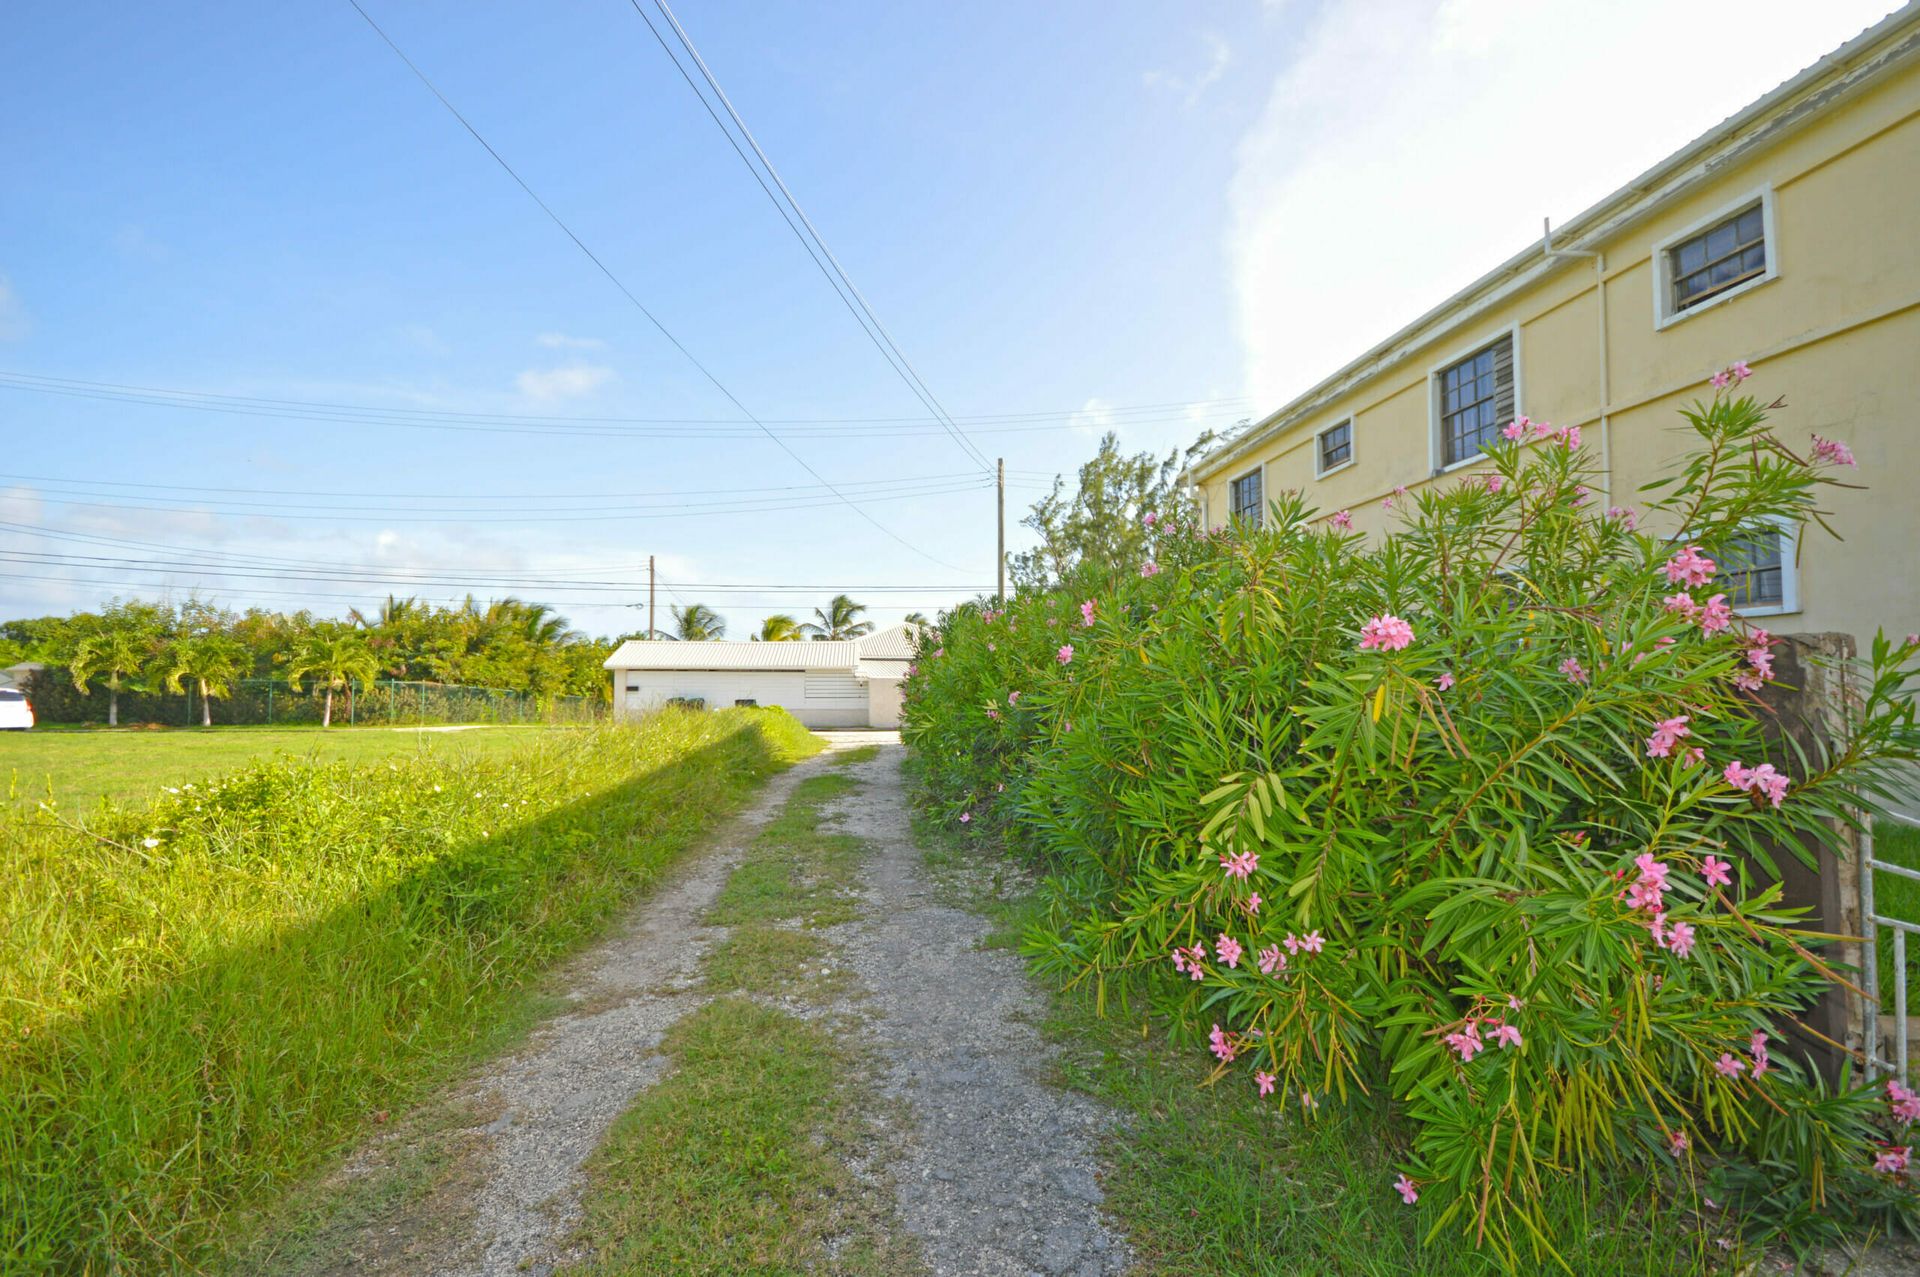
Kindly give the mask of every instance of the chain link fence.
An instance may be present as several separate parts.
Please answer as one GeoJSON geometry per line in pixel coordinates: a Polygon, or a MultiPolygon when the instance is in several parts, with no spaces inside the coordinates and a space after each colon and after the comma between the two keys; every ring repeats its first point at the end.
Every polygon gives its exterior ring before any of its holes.
{"type": "MultiPolygon", "coordinates": [[[[382,679],[333,692],[334,725],[539,724],[592,722],[608,715],[608,703],[597,698],[538,694],[505,689],[415,681],[382,679]]],[[[211,699],[211,717],[214,725],[320,725],[325,709],[326,689],[307,684],[297,691],[284,679],[249,678],[235,681],[229,694],[211,699]]],[[[110,693],[97,682],[84,694],[77,691],[64,671],[44,670],[34,674],[26,689],[38,723],[106,723],[110,693]]],[[[121,688],[118,721],[123,725],[150,724],[190,726],[202,723],[202,701],[191,685],[179,694],[121,688]]]]}

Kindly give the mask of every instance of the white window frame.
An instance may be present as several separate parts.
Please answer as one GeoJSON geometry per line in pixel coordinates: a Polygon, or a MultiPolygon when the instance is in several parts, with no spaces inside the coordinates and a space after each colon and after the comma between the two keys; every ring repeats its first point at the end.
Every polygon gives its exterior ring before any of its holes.
{"type": "Polygon", "coordinates": [[[1770,184],[1747,192],[1698,220],[1656,242],[1652,248],[1654,325],[1656,330],[1663,330],[1747,293],[1778,278],[1780,269],[1779,238],[1777,232],[1775,191],[1770,184]],[[1672,310],[1672,267],[1670,249],[1750,207],[1756,203],[1761,207],[1766,266],[1762,274],[1681,310],[1672,310]]]}
{"type": "Polygon", "coordinates": [[[1770,527],[1781,533],[1781,601],[1777,603],[1762,603],[1734,607],[1736,614],[1746,617],[1763,617],[1794,614],[1801,611],[1799,571],[1800,527],[1794,520],[1781,516],[1766,516],[1757,521],[1758,525],[1770,527]]]}
{"type": "Polygon", "coordinates": [[[1513,377],[1514,418],[1524,415],[1522,325],[1516,322],[1502,329],[1495,329],[1484,333],[1476,340],[1459,348],[1430,367],[1427,373],[1427,393],[1429,412],[1429,477],[1437,477],[1483,461],[1485,452],[1448,464],[1443,462],[1444,446],[1442,438],[1441,375],[1445,370],[1497,342],[1504,333],[1511,342],[1513,377]]]}
{"type": "Polygon", "coordinates": [[[1334,422],[1314,433],[1312,443],[1314,468],[1316,480],[1338,473],[1353,466],[1357,460],[1357,441],[1356,418],[1350,416],[1334,422]],[[1349,429],[1348,460],[1331,467],[1321,469],[1322,450],[1320,441],[1325,434],[1344,425],[1349,429]]]}

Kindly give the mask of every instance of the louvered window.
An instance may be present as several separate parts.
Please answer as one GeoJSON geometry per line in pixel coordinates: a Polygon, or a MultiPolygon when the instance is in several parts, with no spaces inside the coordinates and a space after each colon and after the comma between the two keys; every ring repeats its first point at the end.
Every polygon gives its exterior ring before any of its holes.
{"type": "Polygon", "coordinates": [[[1481,455],[1515,413],[1513,340],[1509,334],[1441,370],[1438,375],[1438,407],[1442,465],[1452,465],[1481,455]]]}

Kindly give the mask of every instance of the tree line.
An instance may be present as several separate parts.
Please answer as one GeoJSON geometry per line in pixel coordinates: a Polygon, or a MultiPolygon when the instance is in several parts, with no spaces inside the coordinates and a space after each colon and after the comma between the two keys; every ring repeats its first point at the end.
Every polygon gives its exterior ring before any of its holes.
{"type": "MultiPolygon", "coordinates": [[[[774,642],[813,640],[842,640],[862,637],[874,631],[873,623],[859,618],[869,609],[844,593],[831,599],[826,607],[813,609],[813,621],[803,622],[791,614],[778,613],[767,616],[749,641],[774,642]]],[[[710,641],[725,639],[726,627],[725,619],[705,604],[696,602],[671,608],[674,632],[655,636],[683,641],[710,641]]],[[[927,624],[926,617],[915,611],[904,618],[909,624],[927,624]]]]}

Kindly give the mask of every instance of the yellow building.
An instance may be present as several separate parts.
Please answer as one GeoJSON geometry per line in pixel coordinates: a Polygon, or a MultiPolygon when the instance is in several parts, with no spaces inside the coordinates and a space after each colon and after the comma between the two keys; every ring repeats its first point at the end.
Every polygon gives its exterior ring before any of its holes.
{"type": "Polygon", "coordinates": [[[1376,535],[1394,526],[1383,496],[1478,468],[1481,449],[1515,415],[1580,427],[1601,469],[1599,505],[1637,506],[1639,489],[1688,449],[1678,407],[1708,393],[1708,376],[1738,359],[1754,365],[1756,391],[1788,400],[1772,421],[1783,440],[1804,445],[1813,433],[1850,444],[1861,468],[1842,474],[1867,490],[1822,490],[1843,544],[1814,526],[1797,539],[1778,530],[1757,532],[1753,569],[1726,582],[1749,616],[1778,616],[1776,632],[1843,631],[1866,643],[1880,627],[1897,637],[1920,629],[1920,148],[1920,0],[1916,0],[1483,277],[1197,462],[1189,474],[1209,523],[1259,515],[1271,493],[1299,488],[1323,514],[1349,508],[1356,528],[1376,535]]]}

